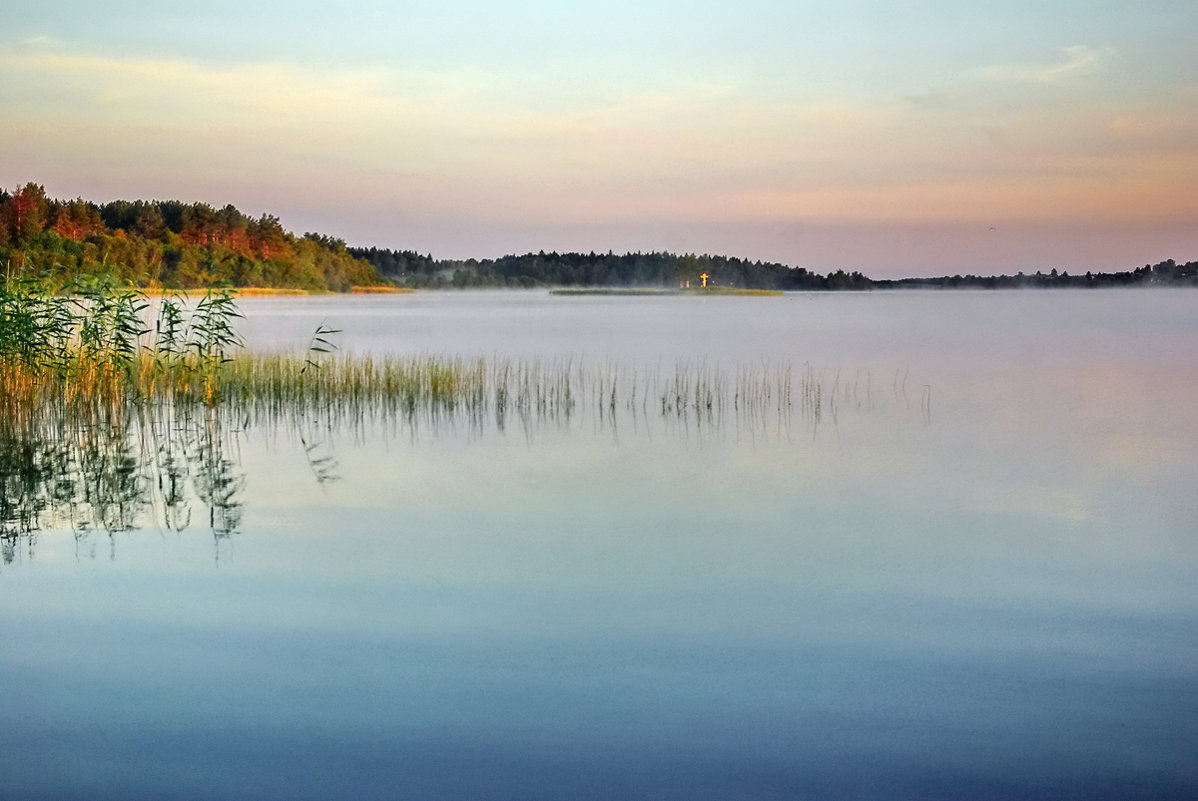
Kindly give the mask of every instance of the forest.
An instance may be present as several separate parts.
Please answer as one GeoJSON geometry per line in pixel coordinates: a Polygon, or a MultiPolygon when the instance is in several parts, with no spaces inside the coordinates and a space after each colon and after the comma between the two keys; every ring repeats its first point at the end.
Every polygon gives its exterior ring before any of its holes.
{"type": "Polygon", "coordinates": [[[1130,270],[1106,273],[1089,271],[1071,275],[1066,271],[1059,271],[1055,268],[1046,273],[1040,270],[1031,275],[1020,272],[1015,275],[984,276],[974,275],[958,275],[930,278],[910,278],[872,281],[874,287],[880,289],[921,289],[957,289],[1094,288],[1137,286],[1198,286],[1198,261],[1180,264],[1170,259],[1130,270]]]}
{"type": "Polygon", "coordinates": [[[1054,269],[1027,274],[987,276],[969,275],[872,280],[861,273],[838,270],[825,275],[776,263],[752,261],[732,257],[658,252],[623,254],[540,253],[481,260],[439,260],[410,251],[395,251],[373,248],[350,248],[348,252],[371,263],[389,280],[415,288],[522,287],[549,286],[580,287],[676,287],[683,283],[699,286],[701,274],[708,274],[710,284],[732,287],[799,291],[897,289],[1097,288],[1127,286],[1198,286],[1198,261],[1181,264],[1171,260],[1130,270],[1107,273],[1090,271],[1074,275],[1054,269]]]}
{"type": "Polygon", "coordinates": [[[1010,276],[956,275],[930,278],[870,279],[858,271],[838,270],[825,274],[777,263],[703,254],[541,252],[481,259],[443,260],[409,250],[350,247],[342,240],[313,232],[298,236],[284,230],[276,216],[249,217],[230,204],[219,209],[200,202],[120,200],[99,204],[79,198],[66,201],[49,198],[40,184],[28,183],[11,191],[0,190],[0,255],[7,278],[33,278],[59,289],[86,275],[106,274],[135,287],[168,290],[224,285],[343,292],[355,287],[390,283],[415,289],[569,287],[698,287],[704,274],[712,285],[737,288],[800,291],[935,288],[1093,288],[1123,286],[1198,286],[1198,262],[1179,263],[1170,260],[1122,272],[1071,274],[1055,270],[1010,276]]]}
{"type": "Polygon", "coordinates": [[[0,190],[0,255],[7,278],[35,278],[53,287],[64,287],[83,275],[107,274],[124,283],[141,288],[188,289],[223,284],[244,287],[296,288],[311,291],[347,291],[353,286],[379,284],[378,272],[368,263],[351,255],[342,240],[311,233],[298,237],[284,230],[276,217],[266,214],[253,219],[230,205],[217,209],[206,204],[175,201],[113,201],[101,205],[81,199],[65,201],[48,198],[40,185],[29,183],[12,191],[0,190]]]}
{"type": "Polygon", "coordinates": [[[867,289],[874,283],[860,273],[837,271],[824,275],[776,263],[746,260],[734,257],[690,254],[678,255],[664,252],[615,254],[541,252],[534,254],[510,255],[495,259],[439,260],[410,251],[384,250],[373,248],[349,248],[350,253],[371,263],[386,278],[413,288],[529,287],[546,286],[570,287],[677,287],[687,283],[698,288],[705,273],[711,285],[752,289],[807,290],[867,289]]]}

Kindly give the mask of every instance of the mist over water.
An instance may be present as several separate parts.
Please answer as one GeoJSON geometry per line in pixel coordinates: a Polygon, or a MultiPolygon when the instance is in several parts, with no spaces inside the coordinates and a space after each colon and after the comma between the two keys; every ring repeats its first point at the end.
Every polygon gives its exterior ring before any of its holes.
{"type": "Polygon", "coordinates": [[[91,434],[68,441],[5,429],[4,509],[36,506],[37,525],[23,530],[7,510],[1,585],[0,730],[14,732],[0,797],[366,798],[1189,798],[1197,792],[1198,684],[1197,394],[1198,293],[1139,291],[787,295],[780,298],[558,298],[542,292],[440,293],[392,297],[245,299],[245,334],[251,346],[303,350],[317,324],[343,329],[339,344],[349,353],[499,356],[623,377],[618,404],[589,384],[571,414],[410,420],[384,416],[331,423],[317,412],[278,420],[243,414],[129,421],[99,447],[91,434]],[[774,395],[755,412],[661,409],[659,400],[677,374],[718,380],[726,398],[738,396],[738,375],[771,376],[788,364],[796,393],[787,407],[774,395]],[[800,400],[805,375],[823,392],[818,418],[800,400]]]}

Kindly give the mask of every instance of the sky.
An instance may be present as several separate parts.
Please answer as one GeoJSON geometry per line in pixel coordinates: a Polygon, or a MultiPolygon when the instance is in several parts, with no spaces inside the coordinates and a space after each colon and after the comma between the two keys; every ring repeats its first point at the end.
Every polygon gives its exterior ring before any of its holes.
{"type": "Polygon", "coordinates": [[[277,215],[287,230],[328,234],[356,245],[420,251],[441,258],[481,258],[540,251],[713,253],[773,261],[818,270],[859,270],[872,277],[1128,269],[1168,258],[1198,260],[1198,5],[1189,0],[978,2],[612,0],[589,2],[439,0],[311,2],[0,1],[0,185],[10,189],[32,180],[60,199],[178,199],[277,215]]]}

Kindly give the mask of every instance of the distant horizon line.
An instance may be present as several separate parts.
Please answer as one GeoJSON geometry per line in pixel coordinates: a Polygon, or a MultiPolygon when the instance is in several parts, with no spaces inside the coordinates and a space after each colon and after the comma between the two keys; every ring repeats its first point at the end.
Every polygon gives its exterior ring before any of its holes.
{"type": "MultiPolygon", "coordinates": [[[[297,238],[314,237],[328,242],[341,243],[349,251],[416,255],[450,267],[495,263],[505,259],[518,259],[530,257],[577,256],[587,258],[614,256],[622,258],[645,255],[659,255],[677,258],[722,259],[753,265],[776,265],[791,270],[801,270],[817,275],[859,275],[874,284],[920,283],[962,281],[1018,280],[1042,277],[1073,279],[1086,275],[1110,277],[1136,273],[1169,264],[1188,268],[1197,262],[1180,262],[1173,258],[1114,271],[1073,270],[1052,268],[1047,274],[1041,265],[1033,274],[1031,266],[1010,273],[1006,271],[988,274],[955,272],[921,276],[917,275],[877,278],[867,275],[862,268],[844,266],[821,268],[783,261],[734,255],[727,251],[672,250],[667,248],[641,249],[625,249],[620,253],[610,247],[605,251],[550,248],[528,249],[521,253],[514,250],[495,256],[471,256],[463,258],[443,258],[434,256],[431,249],[426,253],[417,248],[351,244],[346,238],[316,231],[306,231],[300,234],[284,228],[287,234],[297,238]]],[[[103,202],[78,195],[75,199],[52,198],[45,195],[44,185],[29,180],[11,190],[0,187],[0,201],[11,198],[35,186],[48,203],[61,206],[80,201],[94,206],[98,210],[115,203],[138,204],[158,206],[177,204],[186,207],[206,207],[215,212],[232,209],[239,214],[244,214],[232,203],[217,205],[204,200],[186,201],[175,198],[130,199],[117,197],[103,202]]],[[[275,213],[265,212],[259,218],[282,222],[275,213]]],[[[129,235],[139,236],[123,228],[115,228],[129,235]]],[[[987,229],[993,231],[998,227],[991,225],[987,229]]]]}

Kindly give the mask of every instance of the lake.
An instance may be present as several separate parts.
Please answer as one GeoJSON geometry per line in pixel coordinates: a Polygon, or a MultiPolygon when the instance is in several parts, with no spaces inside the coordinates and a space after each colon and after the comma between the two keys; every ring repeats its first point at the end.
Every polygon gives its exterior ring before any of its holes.
{"type": "Polygon", "coordinates": [[[476,416],[294,415],[275,418],[196,410],[1,436],[0,731],[6,735],[0,797],[163,799],[862,799],[1195,798],[1198,782],[1198,291],[1105,291],[795,293],[779,297],[560,297],[541,291],[244,299],[242,330],[252,348],[304,351],[318,324],[343,330],[334,337],[344,352],[517,360],[547,374],[583,375],[570,407],[476,416]],[[666,400],[714,386],[711,405],[666,400]]]}

